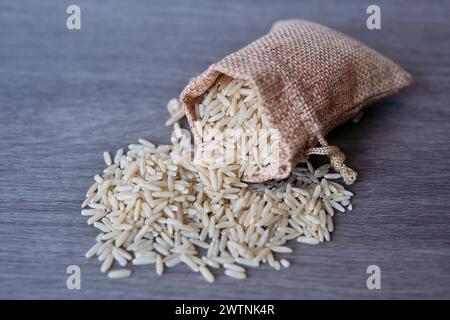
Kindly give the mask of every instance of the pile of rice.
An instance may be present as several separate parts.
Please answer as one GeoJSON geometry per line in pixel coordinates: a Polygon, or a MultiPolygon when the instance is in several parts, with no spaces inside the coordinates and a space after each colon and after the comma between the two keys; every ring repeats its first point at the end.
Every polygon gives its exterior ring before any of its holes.
{"type": "MultiPolygon", "coordinates": [[[[277,136],[265,133],[253,135],[242,145],[234,144],[243,136],[238,134],[223,142],[234,151],[231,158],[215,148],[213,157],[192,148],[190,132],[179,125],[181,106],[175,107],[173,99],[170,103],[171,118],[167,124],[175,123],[170,145],[157,146],[141,138],[138,144],[129,145],[126,153],[120,148],[112,159],[109,153],[104,152],[104,159],[107,166],[103,173],[94,177],[95,182],[87,191],[81,214],[88,217],[88,223],[100,231],[92,248],[87,251],[86,257],[96,257],[102,262],[101,272],[108,272],[109,278],[123,278],[131,275],[131,270],[126,266],[154,264],[157,275],[161,275],[165,268],[171,268],[182,262],[195,272],[199,272],[209,283],[215,280],[213,269],[224,269],[225,275],[238,279],[246,279],[246,269],[266,263],[277,270],[290,265],[288,260],[279,256],[293,252],[286,242],[294,239],[302,243],[314,245],[330,240],[330,233],[334,230],[333,217],[336,210],[341,212],[352,209],[350,201],[353,194],[332,179],[340,179],[340,174],[329,173],[330,165],[324,165],[315,170],[308,161],[301,163],[287,180],[250,185],[242,181],[243,177],[269,169],[276,149],[272,148],[277,136]],[[225,161],[218,160],[222,155],[225,161]]],[[[262,131],[269,129],[264,115],[259,112],[257,97],[249,82],[221,77],[207,93],[196,108],[198,119],[196,129],[207,147],[228,129],[262,131]]]]}

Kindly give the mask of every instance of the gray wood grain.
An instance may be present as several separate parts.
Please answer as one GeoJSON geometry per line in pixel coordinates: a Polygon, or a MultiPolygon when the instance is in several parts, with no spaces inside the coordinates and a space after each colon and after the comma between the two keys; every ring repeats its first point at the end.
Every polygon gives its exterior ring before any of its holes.
{"type": "Polygon", "coordinates": [[[82,30],[69,32],[65,26],[67,1],[28,1],[1,1],[0,9],[0,298],[78,299],[109,298],[127,299],[246,298],[286,299],[317,298],[450,298],[450,175],[449,170],[450,148],[450,42],[449,1],[377,1],[382,10],[382,30],[372,32],[365,27],[367,1],[185,1],[108,1],[76,0],[82,11],[82,30]],[[159,279],[150,267],[136,268],[133,278],[113,282],[99,272],[100,263],[83,257],[97,234],[79,213],[83,195],[92,181],[92,176],[102,169],[102,151],[122,147],[143,136],[157,143],[168,143],[170,130],[164,127],[166,101],[177,95],[190,78],[215,61],[266,33],[272,23],[282,18],[299,18],[317,21],[353,36],[397,61],[413,74],[416,83],[410,88],[370,107],[359,124],[346,124],[331,133],[328,139],[347,153],[349,164],[360,172],[360,179],[351,189],[355,192],[353,213],[338,216],[332,243],[314,247],[294,243],[295,253],[290,256],[292,267],[279,273],[265,268],[251,270],[249,279],[242,283],[219,275],[215,284],[209,284],[183,266],[176,266],[159,279]],[[366,287],[366,267],[372,264],[380,265],[382,273],[382,290],[369,291],[366,287]],[[66,290],[66,266],[79,265],[82,271],[82,290],[66,290]]]}

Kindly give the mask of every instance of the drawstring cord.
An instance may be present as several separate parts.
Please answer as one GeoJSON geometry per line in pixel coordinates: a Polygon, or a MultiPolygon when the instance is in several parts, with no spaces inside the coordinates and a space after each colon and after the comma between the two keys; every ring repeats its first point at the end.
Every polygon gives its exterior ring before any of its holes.
{"type": "Polygon", "coordinates": [[[357,173],[353,170],[344,164],[346,158],[343,152],[341,152],[339,148],[335,146],[329,146],[327,142],[322,135],[318,134],[317,137],[321,147],[317,147],[311,148],[306,151],[306,156],[313,155],[325,155],[329,157],[332,168],[341,174],[345,184],[349,185],[354,183],[357,177],[357,173]]]}

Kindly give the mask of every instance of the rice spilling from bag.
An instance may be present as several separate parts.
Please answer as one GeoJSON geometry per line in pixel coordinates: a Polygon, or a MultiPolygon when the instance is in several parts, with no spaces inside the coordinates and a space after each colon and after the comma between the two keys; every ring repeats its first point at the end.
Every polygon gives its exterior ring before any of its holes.
{"type": "Polygon", "coordinates": [[[197,117],[196,128],[205,146],[192,147],[190,132],[177,124],[181,117],[175,100],[170,102],[171,119],[167,123],[175,123],[170,145],[156,145],[144,139],[128,146],[128,150],[119,149],[113,158],[108,152],[104,154],[106,167],[102,174],[94,176],[95,182],[87,191],[81,214],[88,218],[88,223],[99,230],[95,245],[86,253],[86,257],[97,257],[101,264],[101,272],[108,272],[109,278],[123,278],[132,275],[128,265],[153,265],[157,274],[162,275],[165,269],[181,264],[200,274],[209,282],[214,282],[216,273],[213,269],[223,269],[226,276],[237,279],[246,279],[248,269],[267,263],[276,270],[289,267],[290,263],[284,256],[292,252],[289,240],[312,245],[330,240],[330,234],[334,231],[333,216],[336,211],[342,212],[352,209],[350,202],[353,194],[333,179],[340,179],[339,174],[329,172],[330,164],[314,169],[308,160],[301,163],[286,180],[249,185],[241,180],[245,176],[271,169],[271,164],[276,161],[278,135],[269,129],[265,116],[260,111],[258,97],[249,82],[221,76],[196,106],[197,117]]]}
{"type": "Polygon", "coordinates": [[[269,175],[271,171],[276,170],[279,159],[280,137],[278,130],[271,129],[267,117],[263,114],[257,94],[250,81],[234,79],[222,74],[205,94],[201,102],[196,105],[195,110],[196,117],[195,128],[197,136],[201,137],[201,143],[197,146],[194,160],[196,164],[219,167],[225,164],[236,164],[240,165],[239,171],[242,178],[250,177],[256,174],[269,175]]]}

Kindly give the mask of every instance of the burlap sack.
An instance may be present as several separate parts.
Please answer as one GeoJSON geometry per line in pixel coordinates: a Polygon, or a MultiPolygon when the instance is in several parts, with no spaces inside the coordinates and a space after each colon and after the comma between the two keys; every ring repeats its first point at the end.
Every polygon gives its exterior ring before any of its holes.
{"type": "MultiPolygon", "coordinates": [[[[203,73],[192,79],[180,95],[180,100],[186,112],[188,120],[193,129],[195,118],[194,108],[197,101],[222,73],[234,78],[249,80],[253,82],[261,100],[261,106],[272,128],[279,130],[281,137],[281,154],[278,168],[269,175],[256,175],[244,179],[249,182],[260,182],[271,179],[279,179],[287,177],[300,160],[312,154],[320,154],[329,156],[334,169],[342,174],[345,184],[352,184],[356,178],[356,172],[344,165],[345,156],[337,147],[328,145],[324,137],[332,129],[353,117],[365,106],[410,84],[412,78],[406,71],[389,59],[359,42],[341,33],[315,23],[297,20],[277,22],[268,34],[212,65],[203,73]],[[315,147],[319,142],[321,146],[315,147]]],[[[202,140],[193,131],[197,144],[202,140]]]]}

